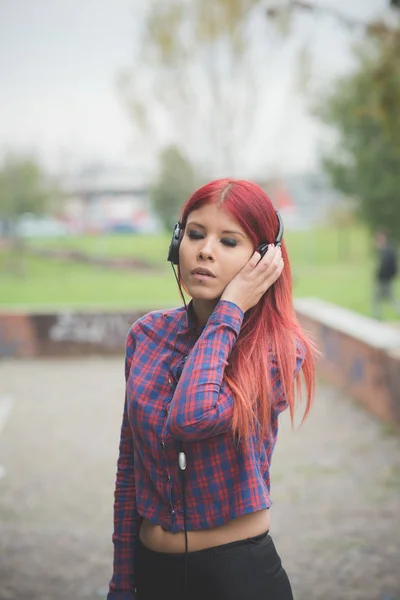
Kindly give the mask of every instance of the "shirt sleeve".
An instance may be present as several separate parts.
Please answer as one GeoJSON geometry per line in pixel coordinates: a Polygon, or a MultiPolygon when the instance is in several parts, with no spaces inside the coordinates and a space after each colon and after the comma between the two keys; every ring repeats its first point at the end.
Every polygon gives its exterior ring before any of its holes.
{"type": "MultiPolygon", "coordinates": [[[[132,433],[128,418],[127,405],[127,396],[125,400],[121,430],[114,500],[114,530],[112,538],[114,546],[113,574],[109,586],[109,592],[106,600],[135,600],[134,561],[134,545],[135,539],[138,535],[142,518],[137,511],[136,500],[136,491],[134,467],[134,449],[132,433]]],[[[126,382],[129,375],[134,349],[134,338],[131,330],[126,341],[125,374],[126,382]]]]}
{"type": "Polygon", "coordinates": [[[233,408],[233,394],[223,378],[228,359],[240,331],[244,316],[243,311],[235,304],[229,301],[219,301],[208,321],[199,339],[188,356],[172,400],[166,425],[167,431],[171,436],[182,441],[191,441],[200,440],[226,432],[232,426],[233,408]]]}

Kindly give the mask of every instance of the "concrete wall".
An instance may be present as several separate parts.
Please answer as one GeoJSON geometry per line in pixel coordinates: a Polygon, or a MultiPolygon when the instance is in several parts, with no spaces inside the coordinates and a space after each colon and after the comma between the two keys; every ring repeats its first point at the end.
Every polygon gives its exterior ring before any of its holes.
{"type": "Polygon", "coordinates": [[[345,395],[357,400],[383,420],[400,424],[400,331],[391,326],[318,299],[299,299],[294,303],[300,321],[307,331],[311,333],[322,353],[318,366],[318,371],[329,383],[342,390],[345,395]]]}
{"type": "Polygon", "coordinates": [[[57,357],[96,354],[120,354],[124,352],[125,339],[132,323],[146,311],[118,312],[79,312],[65,311],[60,313],[42,314],[24,314],[0,313],[0,357],[57,357]]]}
{"type": "MultiPolygon", "coordinates": [[[[296,311],[303,326],[311,333],[322,353],[318,367],[319,373],[334,386],[342,390],[345,395],[355,399],[384,420],[400,423],[400,330],[334,305],[315,299],[300,299],[295,302],[296,311]]],[[[96,354],[122,354],[127,333],[132,323],[147,311],[107,312],[80,312],[67,311],[56,313],[36,314],[0,313],[0,357],[61,357],[96,354]]]]}

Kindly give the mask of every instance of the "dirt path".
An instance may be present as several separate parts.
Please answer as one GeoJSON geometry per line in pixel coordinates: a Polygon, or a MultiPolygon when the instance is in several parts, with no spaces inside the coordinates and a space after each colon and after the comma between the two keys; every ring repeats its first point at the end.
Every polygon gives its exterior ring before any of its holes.
{"type": "MultiPolygon", "coordinates": [[[[93,600],[105,597],[112,564],[111,540],[113,489],[123,397],[123,359],[96,359],[71,361],[3,362],[0,366],[0,393],[13,398],[13,408],[0,434],[0,463],[6,474],[0,478],[0,600],[93,600]]],[[[271,532],[291,579],[296,600],[400,600],[400,439],[353,403],[342,398],[331,390],[321,387],[317,402],[308,421],[298,433],[292,434],[287,416],[283,418],[272,470],[273,524],[271,532]]]]}

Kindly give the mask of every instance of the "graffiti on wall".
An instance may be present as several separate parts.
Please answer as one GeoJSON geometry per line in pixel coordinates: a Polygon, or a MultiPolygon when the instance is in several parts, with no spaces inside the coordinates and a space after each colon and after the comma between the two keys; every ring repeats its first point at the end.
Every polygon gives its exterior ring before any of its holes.
{"type": "Polygon", "coordinates": [[[143,315],[145,311],[139,311],[128,313],[76,313],[67,311],[56,314],[28,314],[14,315],[6,314],[0,315],[0,358],[10,357],[84,355],[93,352],[97,354],[111,354],[123,352],[127,335],[133,322],[143,315]]]}
{"type": "Polygon", "coordinates": [[[360,344],[356,344],[335,330],[326,326],[321,326],[320,331],[321,349],[325,360],[336,366],[351,384],[360,384],[365,380],[367,371],[366,362],[368,358],[362,354],[360,344]],[[349,346],[351,343],[351,349],[349,346]]]}
{"type": "Polygon", "coordinates": [[[366,376],[366,372],[365,361],[364,357],[359,355],[360,356],[354,356],[351,361],[349,369],[349,378],[351,383],[355,384],[363,382],[366,376]]]}
{"type": "Polygon", "coordinates": [[[125,341],[128,332],[132,323],[132,315],[116,314],[90,314],[62,313],[55,316],[55,321],[50,327],[48,333],[49,340],[53,342],[72,342],[80,344],[85,343],[111,348],[120,347],[125,341]]]}
{"type": "Polygon", "coordinates": [[[338,336],[336,331],[330,328],[325,326],[321,326],[320,330],[321,348],[324,358],[330,362],[337,364],[341,364],[341,353],[340,340],[338,336]]]}

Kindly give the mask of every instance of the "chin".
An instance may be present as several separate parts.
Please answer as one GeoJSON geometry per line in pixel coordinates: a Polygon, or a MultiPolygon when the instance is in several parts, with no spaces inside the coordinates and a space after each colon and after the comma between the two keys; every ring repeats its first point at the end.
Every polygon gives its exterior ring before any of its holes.
{"type": "Polygon", "coordinates": [[[222,292],[217,293],[214,291],[198,286],[194,287],[195,286],[188,286],[187,289],[192,299],[199,300],[217,301],[221,297],[222,292]]]}

